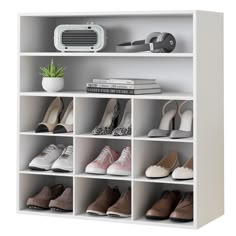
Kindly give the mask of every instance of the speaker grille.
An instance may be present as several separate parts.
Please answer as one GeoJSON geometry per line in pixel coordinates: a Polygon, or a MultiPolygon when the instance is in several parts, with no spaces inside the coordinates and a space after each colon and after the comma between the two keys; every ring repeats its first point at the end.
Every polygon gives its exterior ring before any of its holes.
{"type": "Polygon", "coordinates": [[[97,33],[93,30],[67,30],[62,33],[62,44],[64,44],[66,46],[87,46],[91,47],[95,45],[97,42],[97,33]]]}

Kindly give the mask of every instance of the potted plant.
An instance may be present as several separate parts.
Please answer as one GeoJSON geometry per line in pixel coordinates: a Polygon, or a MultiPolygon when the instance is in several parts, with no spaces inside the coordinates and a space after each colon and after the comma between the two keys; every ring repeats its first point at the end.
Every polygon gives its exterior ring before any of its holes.
{"type": "Polygon", "coordinates": [[[45,91],[50,92],[56,92],[61,91],[64,87],[64,73],[65,69],[64,67],[60,67],[55,65],[53,59],[51,59],[51,63],[46,67],[40,67],[41,73],[40,73],[43,77],[42,82],[42,86],[45,91]]]}

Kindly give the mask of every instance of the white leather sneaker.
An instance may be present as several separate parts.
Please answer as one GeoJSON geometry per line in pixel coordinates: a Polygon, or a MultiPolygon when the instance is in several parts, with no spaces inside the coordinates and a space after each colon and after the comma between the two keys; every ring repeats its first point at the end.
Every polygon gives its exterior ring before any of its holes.
{"type": "Polygon", "coordinates": [[[39,170],[50,170],[54,161],[58,159],[58,158],[62,153],[65,147],[61,144],[57,145],[51,144],[49,146],[45,147],[43,151],[30,162],[29,167],[30,169],[39,170]]]}
{"type": "Polygon", "coordinates": [[[60,156],[53,164],[51,168],[53,171],[58,172],[72,172],[73,170],[73,146],[70,146],[66,147],[60,156]]]}

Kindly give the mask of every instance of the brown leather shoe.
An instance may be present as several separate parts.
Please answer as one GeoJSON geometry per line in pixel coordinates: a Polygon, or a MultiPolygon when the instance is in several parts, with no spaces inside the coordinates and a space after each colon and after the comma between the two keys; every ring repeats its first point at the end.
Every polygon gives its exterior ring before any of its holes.
{"type": "Polygon", "coordinates": [[[131,215],[131,188],[130,188],[124,193],[123,193],[119,199],[115,204],[108,208],[106,214],[110,216],[123,217],[130,217],[131,215]]]}
{"type": "Polygon", "coordinates": [[[171,219],[177,221],[184,222],[193,221],[193,192],[188,192],[184,194],[183,198],[182,198],[177,206],[173,212],[171,213],[170,218],[171,219]]]}
{"type": "Polygon", "coordinates": [[[169,218],[169,216],[171,213],[175,208],[180,200],[181,196],[181,195],[180,191],[164,191],[161,196],[161,198],[157,200],[155,204],[147,211],[146,216],[147,219],[163,220],[169,218]]]}
{"type": "Polygon", "coordinates": [[[51,210],[58,211],[72,211],[73,209],[73,193],[72,188],[66,188],[64,192],[57,198],[53,200],[50,201],[49,206],[51,210]]]}
{"type": "Polygon", "coordinates": [[[51,186],[53,187],[44,186],[39,193],[38,193],[34,196],[30,198],[28,198],[27,202],[27,206],[32,209],[41,209],[41,210],[45,209],[49,209],[49,202],[54,199],[61,195],[64,190],[64,186],[61,184],[57,184],[59,185],[51,186]]]}
{"type": "Polygon", "coordinates": [[[102,216],[106,215],[107,209],[111,206],[118,200],[120,196],[120,192],[118,188],[117,187],[113,188],[113,189],[108,186],[107,186],[104,191],[100,193],[100,194],[97,198],[93,203],[89,205],[86,212],[90,214],[94,214],[97,215],[102,216]]]}

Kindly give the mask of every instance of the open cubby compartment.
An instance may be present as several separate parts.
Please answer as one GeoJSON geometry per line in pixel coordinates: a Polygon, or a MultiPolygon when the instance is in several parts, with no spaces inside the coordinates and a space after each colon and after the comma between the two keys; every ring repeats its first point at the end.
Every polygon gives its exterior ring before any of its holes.
{"type": "MultiPolygon", "coordinates": [[[[131,141],[129,140],[106,139],[98,138],[100,139],[94,138],[81,138],[77,137],[75,141],[75,174],[83,175],[84,176],[96,177],[96,175],[99,179],[100,177],[104,177],[104,175],[97,175],[85,174],[85,169],[87,165],[88,164],[95,159],[106,145],[110,146],[112,149],[118,151],[120,154],[124,148],[128,146],[131,146],[131,141]]],[[[125,177],[120,177],[121,179],[125,177]]],[[[107,178],[109,178],[106,174],[107,178]]],[[[112,176],[109,177],[112,178],[112,176]]]]}
{"type": "MultiPolygon", "coordinates": [[[[25,96],[21,96],[20,99],[20,131],[23,132],[28,132],[35,133],[35,130],[37,126],[43,119],[47,111],[47,110],[51,103],[55,98],[56,97],[49,97],[25,96]]],[[[60,114],[61,120],[66,110],[69,103],[71,102],[72,98],[62,97],[63,105],[64,103],[64,108],[61,115],[60,114]]],[[[72,135],[72,133],[64,133],[63,136],[72,135]]],[[[49,134],[48,132],[44,133],[41,133],[42,135],[49,134]]]]}
{"type": "Polygon", "coordinates": [[[173,142],[159,142],[155,141],[155,142],[135,140],[133,143],[133,177],[139,180],[143,180],[151,182],[171,182],[176,183],[193,184],[193,180],[180,181],[176,181],[172,180],[171,176],[165,178],[157,179],[149,179],[145,177],[145,171],[150,165],[155,165],[167,154],[174,151],[178,153],[178,157],[180,162],[180,167],[188,160],[193,157],[193,144],[189,143],[173,142]]]}
{"type": "MultiPolygon", "coordinates": [[[[106,108],[106,106],[109,100],[108,98],[76,98],[75,108],[76,116],[75,118],[76,122],[75,130],[78,135],[82,134],[83,135],[91,135],[92,130],[98,125],[99,125],[101,121],[106,108]]],[[[119,124],[122,118],[124,112],[125,106],[128,100],[129,99],[118,99],[118,101],[120,105],[120,113],[118,119],[118,124],[119,124]]],[[[100,136],[101,138],[108,135],[104,135],[100,136]]],[[[113,136],[109,135],[112,139],[113,136]]],[[[94,136],[92,137],[98,137],[96,136],[98,135],[94,136]]],[[[124,137],[127,138],[127,136],[124,137]]]]}
{"type": "Polygon", "coordinates": [[[186,222],[188,223],[181,222],[177,222],[169,220],[170,219],[164,220],[152,220],[146,219],[145,215],[146,213],[160,197],[163,191],[169,190],[170,191],[175,190],[179,190],[182,194],[185,192],[193,191],[193,186],[181,185],[169,184],[157,183],[135,182],[133,184],[133,216],[134,220],[144,224],[147,223],[155,225],[166,226],[177,226],[181,227],[192,228],[194,224],[193,222],[186,222]]]}
{"type": "MultiPolygon", "coordinates": [[[[42,152],[45,147],[51,144],[56,144],[54,145],[63,144],[66,148],[66,146],[71,145],[73,145],[73,138],[69,137],[60,137],[48,136],[28,135],[22,135],[20,136],[19,161],[19,170],[22,171],[29,171],[33,173],[40,173],[44,174],[51,173],[51,171],[37,171],[29,170],[28,166],[32,159],[42,152]]],[[[54,174],[60,175],[61,173],[55,172],[54,174]]]]}
{"type": "Polygon", "coordinates": [[[54,30],[58,25],[65,24],[86,24],[92,22],[95,24],[101,25],[106,30],[106,47],[102,50],[105,52],[114,52],[117,44],[129,41],[144,39],[152,32],[169,32],[175,36],[177,43],[176,48],[174,52],[188,53],[193,51],[193,16],[191,13],[187,14],[154,14],[126,14],[125,13],[113,15],[107,14],[101,15],[91,14],[85,15],[87,14],[64,16],[58,16],[54,15],[50,16],[20,16],[20,29],[21,33],[20,44],[20,48],[21,52],[54,52],[57,50],[54,46],[54,30]]]}
{"type": "MultiPolygon", "coordinates": [[[[54,62],[66,68],[64,77],[65,81],[64,88],[62,91],[66,91],[73,92],[86,90],[86,83],[91,82],[95,78],[139,78],[156,79],[161,86],[163,92],[167,92],[193,93],[193,67],[192,58],[181,57],[177,58],[173,57],[169,58],[161,57],[162,58],[146,57],[135,57],[131,59],[128,57],[70,57],[62,56],[60,57],[54,57],[54,62]]],[[[39,68],[50,63],[51,57],[40,57],[28,56],[26,57],[22,57],[20,62],[21,72],[20,91],[22,92],[43,91],[41,83],[42,81],[42,77],[39,73],[39,68]]]]}
{"type": "MultiPolygon", "coordinates": [[[[127,191],[130,186],[131,188],[131,182],[129,181],[110,180],[102,179],[98,179],[84,178],[76,177],[75,180],[75,214],[78,215],[97,218],[98,219],[104,218],[122,220],[122,219],[111,217],[99,217],[88,215],[86,214],[86,210],[89,205],[93,202],[95,201],[98,196],[106,187],[108,185],[112,188],[117,186],[119,189],[121,194],[126,191],[127,191]]],[[[130,218],[126,218],[125,220],[130,220],[130,218]]]]}
{"type": "MultiPolygon", "coordinates": [[[[135,120],[134,118],[134,137],[147,137],[148,133],[151,129],[158,128],[161,120],[163,116],[162,113],[162,109],[164,105],[168,100],[146,99],[134,99],[133,108],[135,120]]],[[[174,119],[174,125],[175,129],[178,129],[180,125],[180,118],[178,112],[177,113],[174,119]]],[[[193,103],[194,102],[190,101],[184,105],[183,110],[188,109],[194,110],[193,109],[193,103]]],[[[173,103],[166,107],[166,111],[177,108],[175,107],[177,106],[173,103]]],[[[183,101],[183,100],[179,100],[175,102],[177,102],[179,106],[183,101]]],[[[182,139],[187,141],[193,138],[188,138],[186,139],[182,139]]]]}
{"type": "Polygon", "coordinates": [[[61,212],[59,213],[54,211],[48,210],[36,210],[28,209],[26,204],[28,198],[32,197],[38,193],[44,186],[48,186],[50,187],[57,184],[63,184],[65,188],[69,187],[73,188],[73,178],[71,177],[52,176],[38,175],[25,174],[21,173],[20,175],[19,173],[19,203],[18,207],[19,211],[35,213],[43,214],[44,213],[63,215],[72,215],[71,211],[67,213],[65,212],[61,212]]]}

